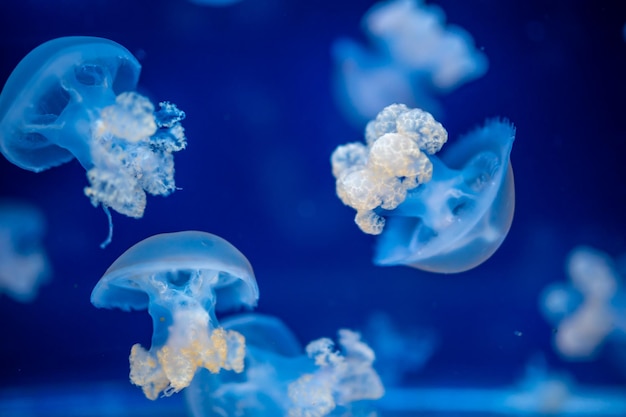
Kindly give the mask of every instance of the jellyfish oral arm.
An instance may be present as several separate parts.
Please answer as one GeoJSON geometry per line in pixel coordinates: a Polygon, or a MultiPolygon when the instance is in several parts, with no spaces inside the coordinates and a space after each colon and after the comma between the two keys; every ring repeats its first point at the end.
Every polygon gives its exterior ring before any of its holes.
{"type": "MultiPolygon", "coordinates": [[[[154,322],[154,332],[152,345],[149,351],[137,344],[132,347],[130,358],[130,380],[142,388],[147,398],[155,400],[162,391],[164,396],[170,396],[188,386],[199,368],[205,368],[213,373],[218,373],[222,369],[239,372],[243,371],[243,359],[245,355],[245,339],[237,332],[216,327],[205,307],[196,299],[177,289],[168,288],[159,283],[159,300],[154,300],[151,304],[150,313],[154,322]],[[170,318],[161,315],[164,311],[172,312],[170,318]],[[163,304],[163,300],[170,300],[169,304],[163,304]],[[166,339],[164,345],[162,341],[165,334],[166,339]]],[[[215,304],[215,299],[203,300],[208,304],[215,304]]],[[[203,280],[198,273],[197,283],[203,280]]]]}

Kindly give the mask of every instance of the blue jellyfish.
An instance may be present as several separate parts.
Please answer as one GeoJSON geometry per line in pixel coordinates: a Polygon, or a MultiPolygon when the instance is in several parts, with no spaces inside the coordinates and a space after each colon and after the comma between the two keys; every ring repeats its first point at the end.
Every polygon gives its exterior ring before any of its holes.
{"type": "Polygon", "coordinates": [[[364,233],[379,235],[374,261],[378,265],[405,265],[428,271],[446,273],[461,272],[475,267],[489,258],[499,247],[508,233],[514,213],[514,187],[513,174],[509,158],[515,134],[515,128],[507,121],[495,120],[489,121],[481,128],[461,138],[439,158],[435,155],[447,141],[447,131],[430,114],[420,109],[410,109],[401,103],[385,107],[366,127],[365,134],[366,143],[351,143],[340,146],[333,152],[331,159],[337,194],[341,201],[357,211],[355,221],[364,233]]]}
{"type": "Polygon", "coordinates": [[[486,56],[475,48],[471,35],[461,28],[453,25],[446,26],[445,13],[437,6],[423,4],[422,0],[391,0],[376,4],[366,13],[362,21],[364,30],[372,42],[372,48],[366,48],[349,39],[341,39],[335,42],[332,50],[336,68],[335,89],[339,104],[348,116],[356,122],[366,121],[374,117],[382,107],[399,102],[435,113],[439,112],[439,104],[435,95],[449,93],[465,83],[481,77],[487,70],[488,65],[486,56]]]}
{"type": "Polygon", "coordinates": [[[389,389],[381,400],[376,405],[383,414],[419,416],[423,415],[522,416],[587,416],[591,417],[604,416],[626,416],[626,399],[622,387],[600,386],[587,386],[579,384],[572,376],[564,372],[555,371],[547,367],[543,357],[532,357],[527,366],[525,375],[514,384],[501,387],[480,388],[440,387],[406,387],[389,389]]]}
{"type": "Polygon", "coordinates": [[[621,335],[622,342],[626,332],[626,291],[621,284],[622,280],[612,259],[604,252],[585,246],[580,246],[573,249],[568,256],[567,265],[567,272],[571,282],[567,284],[559,283],[553,284],[545,289],[541,297],[541,307],[544,314],[557,328],[554,338],[554,344],[557,352],[566,359],[581,360],[591,360],[597,356],[603,344],[613,335],[621,335]]]}
{"type": "Polygon", "coordinates": [[[42,213],[35,207],[27,203],[14,200],[2,200],[0,204],[0,293],[4,293],[16,300],[22,302],[30,302],[36,297],[39,286],[49,279],[50,272],[49,262],[41,243],[45,229],[45,221],[42,213]]]}
{"type": "Polygon", "coordinates": [[[146,203],[146,192],[155,195],[167,195],[175,190],[173,153],[186,147],[185,131],[180,124],[185,115],[173,104],[163,101],[157,111],[148,98],[134,92],[141,68],[135,57],[124,47],[107,39],[91,37],[64,37],[47,42],[34,49],[19,63],[7,80],[0,96],[0,150],[7,159],[21,168],[36,172],[60,165],[76,158],[87,172],[89,184],[84,190],[94,206],[102,205],[110,220],[109,207],[124,215],[136,218],[142,218],[146,203]]]}
{"type": "Polygon", "coordinates": [[[223,321],[224,328],[243,334],[246,339],[245,371],[240,374],[229,372],[214,374],[204,371],[199,372],[185,393],[191,414],[195,417],[242,415],[253,417],[267,416],[318,417],[330,415],[344,415],[349,406],[353,416],[366,414],[355,413],[359,408],[356,403],[380,398],[384,392],[380,378],[372,366],[375,356],[373,351],[361,340],[358,333],[344,329],[339,331],[339,350],[335,350],[333,341],[324,337],[307,344],[305,355],[297,339],[282,321],[274,317],[256,314],[246,314],[228,318],[223,321]]]}
{"type": "Polygon", "coordinates": [[[383,382],[386,387],[401,385],[407,374],[414,373],[420,370],[432,356],[438,344],[437,338],[433,332],[411,327],[407,328],[398,326],[392,319],[390,315],[384,312],[377,311],[372,313],[368,318],[362,333],[365,339],[369,341],[369,345],[376,353],[376,361],[378,372],[383,382]]]}
{"type": "Polygon", "coordinates": [[[90,299],[95,307],[118,308],[126,311],[147,309],[153,320],[154,328],[151,348],[147,352],[139,343],[132,347],[130,357],[130,378],[132,383],[141,387],[147,398],[155,400],[161,392],[167,397],[188,386],[198,368],[204,368],[215,374],[222,369],[242,372],[245,349],[245,339],[239,332],[220,328],[214,312],[255,306],[258,299],[258,289],[252,268],[245,256],[226,240],[208,233],[196,231],[186,231],[152,236],[131,247],[112,264],[94,288],[90,299]]]}

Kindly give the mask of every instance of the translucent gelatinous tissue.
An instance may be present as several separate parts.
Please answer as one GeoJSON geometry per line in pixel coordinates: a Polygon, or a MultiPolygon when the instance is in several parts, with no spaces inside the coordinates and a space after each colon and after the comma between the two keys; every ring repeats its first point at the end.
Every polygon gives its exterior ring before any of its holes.
{"type": "Polygon", "coordinates": [[[19,167],[36,172],[60,165],[76,158],[86,170],[89,184],[84,191],[95,207],[100,204],[106,209],[111,208],[127,216],[138,218],[143,216],[146,203],[146,192],[155,195],[167,195],[175,190],[173,153],[186,147],[185,131],[180,124],[185,115],[174,104],[162,102],[157,110],[149,99],[133,91],[136,87],[141,67],[135,57],[124,47],[107,39],[91,37],[65,37],[49,41],[32,50],[16,67],[6,82],[0,97],[0,150],[7,159],[19,167]]]}
{"type": "Polygon", "coordinates": [[[127,311],[147,309],[153,319],[154,329],[151,348],[147,351],[137,343],[132,348],[130,358],[130,380],[141,387],[147,398],[155,400],[162,391],[166,397],[187,387],[200,367],[215,374],[223,369],[242,372],[246,341],[239,332],[220,328],[214,311],[253,307],[258,299],[258,289],[252,268],[245,256],[224,239],[208,233],[196,231],[186,231],[152,236],[131,247],[110,266],[93,290],[91,300],[96,307],[117,308],[127,311]]]}
{"type": "Polygon", "coordinates": [[[413,327],[400,326],[394,322],[391,316],[381,311],[372,313],[368,318],[362,333],[372,349],[376,352],[376,368],[386,388],[398,386],[405,382],[405,375],[414,374],[422,368],[432,356],[438,344],[437,338],[433,332],[413,327]]]}
{"type": "Polygon", "coordinates": [[[420,0],[392,0],[379,2],[366,13],[362,21],[363,30],[371,40],[371,47],[365,47],[349,39],[341,39],[335,42],[332,51],[336,66],[336,94],[341,107],[354,121],[365,121],[375,116],[381,108],[400,101],[412,107],[418,107],[437,114],[439,107],[436,96],[449,92],[470,81],[480,77],[486,72],[488,65],[485,55],[475,48],[471,35],[458,26],[446,25],[444,12],[436,5],[425,4],[420,0]]]}
{"type": "Polygon", "coordinates": [[[515,128],[507,121],[493,120],[486,122],[484,126],[460,138],[446,149],[440,158],[436,155],[448,139],[447,131],[428,113],[420,109],[410,109],[402,104],[394,104],[385,108],[367,126],[365,132],[366,143],[356,142],[340,146],[332,153],[331,160],[338,195],[342,202],[358,211],[354,220],[364,233],[379,235],[374,261],[378,265],[405,265],[428,271],[446,273],[460,272],[476,267],[493,255],[507,235],[513,218],[515,199],[513,174],[509,158],[515,134],[515,128]]]}
{"type": "Polygon", "coordinates": [[[365,412],[368,407],[359,403],[363,400],[376,400],[385,393],[381,381],[372,365],[375,358],[374,352],[361,340],[359,334],[345,329],[339,331],[339,350],[335,350],[333,341],[324,337],[308,344],[304,353],[296,338],[283,322],[273,317],[256,314],[247,314],[223,320],[224,327],[238,332],[246,336],[247,346],[244,373],[223,372],[218,375],[200,371],[185,393],[191,414],[195,417],[224,416],[273,417],[277,416],[306,417],[370,415],[365,412]]]}
{"type": "Polygon", "coordinates": [[[49,262],[45,251],[42,245],[42,241],[45,229],[45,221],[42,213],[35,207],[24,202],[13,200],[0,200],[0,294],[3,293],[20,302],[31,302],[36,296],[40,285],[48,279],[50,274],[49,262]]]}
{"type": "Polygon", "coordinates": [[[544,314],[557,328],[554,337],[555,350],[564,358],[576,360],[587,360],[594,359],[607,339],[612,335],[626,335],[626,290],[613,262],[609,255],[591,247],[580,246],[573,249],[569,254],[566,267],[570,283],[555,283],[545,289],[541,297],[541,308],[544,314]]]}

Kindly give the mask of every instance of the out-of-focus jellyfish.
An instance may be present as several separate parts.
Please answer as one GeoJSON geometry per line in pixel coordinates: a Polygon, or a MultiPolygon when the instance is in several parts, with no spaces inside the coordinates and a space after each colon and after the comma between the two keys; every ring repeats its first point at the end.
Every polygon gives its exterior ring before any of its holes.
{"type": "MultiPolygon", "coordinates": [[[[47,42],[34,49],[18,64],[6,82],[0,96],[0,150],[7,159],[21,168],[36,172],[60,165],[76,158],[85,169],[90,185],[84,190],[94,206],[102,205],[110,220],[109,207],[125,215],[136,218],[142,218],[146,203],[146,192],[155,195],[167,195],[175,190],[173,153],[186,147],[185,131],[179,123],[185,116],[173,103],[162,102],[157,111],[149,99],[133,91],[136,87],[141,67],[135,57],[124,47],[107,39],[91,37],[64,37],[47,42]]],[[[112,226],[110,221],[109,237],[104,246],[111,240],[112,226]]]]}
{"type": "Polygon", "coordinates": [[[589,387],[580,385],[568,374],[547,369],[544,363],[533,358],[527,367],[525,376],[518,382],[509,386],[490,388],[405,387],[388,389],[384,397],[376,403],[378,409],[385,415],[387,411],[398,412],[402,415],[429,415],[433,412],[437,415],[480,415],[525,416],[620,417],[626,415],[626,398],[622,387],[598,386],[589,387]]]}
{"type": "Polygon", "coordinates": [[[439,107],[435,95],[450,92],[465,83],[482,76],[486,71],[488,66],[486,57],[474,47],[472,37],[460,27],[445,24],[445,13],[437,6],[423,4],[422,0],[393,0],[376,4],[365,15],[362,22],[364,30],[371,40],[374,48],[368,50],[352,40],[340,39],[333,46],[333,54],[336,65],[336,94],[343,110],[355,121],[365,121],[373,118],[380,109],[393,103],[401,102],[413,107],[419,107],[433,113],[438,113],[439,107]]]}
{"type": "Polygon", "coordinates": [[[91,300],[96,307],[119,308],[125,311],[147,309],[153,320],[154,328],[151,349],[147,351],[137,343],[132,347],[130,357],[130,380],[141,387],[147,398],[155,400],[162,391],[165,396],[178,392],[189,385],[198,368],[204,368],[215,374],[222,369],[242,372],[246,341],[239,332],[220,328],[214,312],[255,306],[258,299],[258,289],[252,268],[245,256],[223,238],[197,230],[153,235],[131,247],[110,266],[93,290],[91,300]]]}
{"type": "Polygon", "coordinates": [[[36,297],[39,286],[49,278],[50,272],[49,263],[45,252],[41,244],[45,229],[45,220],[40,210],[27,203],[10,200],[2,200],[0,204],[0,293],[4,293],[16,300],[22,302],[30,302],[36,297]]]}
{"type": "Polygon", "coordinates": [[[273,317],[255,314],[247,314],[223,320],[224,328],[239,332],[246,337],[245,371],[240,374],[225,371],[218,375],[203,371],[198,373],[185,393],[190,411],[194,417],[225,416],[270,417],[279,416],[302,417],[319,417],[331,415],[360,415],[359,410],[367,408],[361,400],[372,400],[380,398],[384,392],[381,381],[373,367],[374,353],[360,338],[359,334],[345,329],[339,331],[339,351],[334,350],[334,343],[325,337],[307,344],[305,356],[296,338],[283,322],[273,317]],[[345,414],[349,407],[350,414],[345,414]]]}
{"type": "Polygon", "coordinates": [[[378,372],[386,387],[400,385],[407,374],[418,372],[431,357],[437,344],[437,338],[430,332],[412,328],[401,328],[395,324],[388,314],[381,312],[375,312],[368,319],[362,333],[364,337],[376,354],[376,363],[378,372]]]}
{"type": "Polygon", "coordinates": [[[430,114],[420,109],[410,109],[401,103],[385,107],[365,128],[366,143],[351,143],[340,146],[333,152],[331,159],[337,194],[341,201],[357,211],[355,221],[364,233],[379,235],[374,261],[378,265],[405,265],[428,271],[446,273],[461,272],[477,266],[493,255],[507,235],[513,218],[515,194],[510,156],[515,134],[515,128],[507,121],[493,120],[486,122],[484,126],[458,139],[440,158],[435,155],[447,141],[448,133],[430,114]]]}
{"type": "Polygon", "coordinates": [[[556,327],[554,342],[555,348],[560,355],[569,359],[593,359],[599,352],[601,345],[612,335],[626,335],[626,293],[612,260],[607,254],[589,247],[581,246],[572,250],[568,257],[566,269],[570,280],[570,284],[556,283],[546,288],[541,296],[540,303],[543,313],[556,327]]]}

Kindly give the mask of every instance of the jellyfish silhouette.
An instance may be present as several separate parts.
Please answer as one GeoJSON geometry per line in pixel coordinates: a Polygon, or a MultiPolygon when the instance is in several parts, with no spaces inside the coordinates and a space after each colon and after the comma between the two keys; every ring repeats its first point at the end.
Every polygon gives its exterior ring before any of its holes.
{"type": "Polygon", "coordinates": [[[362,19],[362,27],[372,46],[365,46],[351,39],[340,39],[334,42],[332,52],[335,63],[335,93],[338,104],[349,119],[360,125],[375,116],[382,107],[401,102],[413,107],[418,107],[435,114],[440,114],[442,108],[437,97],[450,93],[464,84],[484,75],[488,67],[487,57],[475,47],[473,37],[461,27],[446,24],[445,12],[436,5],[426,4],[421,0],[389,0],[374,4],[362,19]]]}
{"type": "Polygon", "coordinates": [[[552,284],[545,289],[540,298],[540,304],[543,314],[557,329],[553,341],[555,349],[563,358],[570,360],[593,360],[600,354],[603,345],[611,340],[619,340],[623,345],[626,332],[626,293],[616,264],[609,255],[597,249],[586,246],[578,246],[569,252],[566,267],[570,282],[552,284]]]}
{"type": "Polygon", "coordinates": [[[0,96],[0,150],[7,159],[19,167],[36,172],[60,165],[76,158],[85,169],[90,185],[84,190],[94,206],[101,204],[109,218],[109,238],[103,245],[110,241],[112,229],[109,207],[122,214],[136,218],[142,218],[146,203],[146,192],[155,195],[167,195],[175,190],[173,152],[183,149],[187,143],[180,122],[185,116],[174,104],[162,102],[157,112],[150,100],[133,91],[137,83],[141,67],[135,57],[124,47],[108,39],[89,37],[65,37],[49,41],[32,50],[17,66],[7,80],[0,96]]]}
{"type": "Polygon", "coordinates": [[[45,219],[40,210],[28,203],[16,200],[5,199],[0,201],[0,293],[4,293],[16,300],[22,302],[31,302],[36,296],[40,285],[48,280],[50,273],[49,261],[41,242],[45,231],[45,219]]]}
{"type": "Polygon", "coordinates": [[[335,177],[337,194],[341,201],[357,211],[355,221],[364,233],[379,235],[374,262],[379,265],[405,265],[428,271],[446,273],[461,272],[477,266],[492,256],[502,243],[510,228],[514,212],[515,198],[513,174],[509,158],[516,130],[509,122],[498,120],[487,121],[484,126],[457,140],[440,158],[435,155],[447,141],[447,131],[428,113],[420,109],[410,109],[399,103],[384,108],[376,118],[368,123],[365,133],[366,143],[352,143],[338,147],[331,156],[332,170],[335,177]]]}
{"type": "Polygon", "coordinates": [[[223,369],[242,372],[245,352],[245,339],[239,332],[220,328],[214,311],[254,307],[258,299],[258,289],[252,268],[245,256],[223,238],[197,230],[155,235],[137,243],[120,256],[108,269],[92,291],[91,300],[95,307],[118,308],[126,311],[147,309],[153,320],[154,328],[151,349],[147,351],[137,343],[132,347],[130,357],[130,380],[141,388],[148,399],[156,399],[162,391],[165,396],[178,392],[189,385],[198,368],[205,368],[214,374],[223,369]]]}

